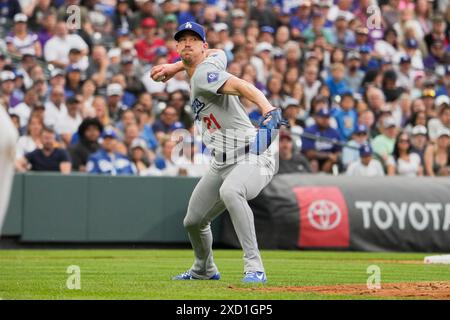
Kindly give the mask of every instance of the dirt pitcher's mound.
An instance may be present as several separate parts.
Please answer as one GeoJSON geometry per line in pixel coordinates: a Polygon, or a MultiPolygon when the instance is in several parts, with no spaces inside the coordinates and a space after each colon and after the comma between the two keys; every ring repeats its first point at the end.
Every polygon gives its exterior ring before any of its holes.
{"type": "Polygon", "coordinates": [[[345,284],[339,285],[315,286],[297,286],[275,287],[253,288],[244,288],[241,290],[254,290],[268,292],[289,292],[310,293],[314,293],[336,295],[376,296],[390,298],[403,298],[440,299],[450,299],[450,281],[437,281],[435,282],[413,282],[391,283],[381,283],[381,289],[368,289],[366,285],[345,284]]]}

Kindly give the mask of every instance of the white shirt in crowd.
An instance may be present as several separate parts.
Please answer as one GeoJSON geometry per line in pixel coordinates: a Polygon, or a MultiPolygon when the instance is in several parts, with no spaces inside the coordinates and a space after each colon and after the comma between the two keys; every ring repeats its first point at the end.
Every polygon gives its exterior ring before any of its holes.
{"type": "Polygon", "coordinates": [[[16,115],[19,117],[20,121],[20,127],[25,127],[28,123],[31,112],[31,108],[25,102],[21,102],[15,106],[8,109],[8,113],[16,115]]]}
{"type": "Polygon", "coordinates": [[[348,176],[361,176],[365,177],[384,176],[385,174],[383,168],[381,164],[378,160],[374,159],[372,159],[369,163],[369,164],[370,165],[366,166],[359,160],[350,164],[347,169],[346,174],[348,176]]]}
{"type": "Polygon", "coordinates": [[[438,137],[439,131],[443,129],[444,128],[446,128],[439,118],[433,118],[429,120],[427,125],[428,129],[428,135],[430,139],[431,140],[435,141],[438,137]]]}
{"type": "Polygon", "coordinates": [[[18,140],[16,147],[16,159],[20,159],[24,157],[25,155],[26,154],[33,151],[40,146],[37,146],[33,139],[32,140],[31,136],[25,135],[26,136],[21,136],[18,140]]]}
{"type": "Polygon", "coordinates": [[[417,176],[418,171],[420,166],[421,166],[421,160],[419,155],[415,153],[411,153],[410,155],[409,153],[409,161],[404,160],[400,158],[396,160],[391,155],[388,159],[387,164],[395,166],[397,174],[401,176],[413,177],[417,176]]]}
{"type": "Polygon", "coordinates": [[[44,120],[44,124],[49,127],[54,128],[59,118],[62,118],[66,113],[67,115],[67,109],[65,105],[66,104],[61,104],[60,108],[57,108],[53,102],[48,100],[45,104],[44,120]]]}
{"type": "Polygon", "coordinates": [[[82,117],[79,113],[74,117],[73,117],[67,113],[63,114],[61,114],[57,121],[55,125],[55,132],[60,135],[63,134],[73,134],[77,132],[78,128],[82,121],[82,117]]]}
{"type": "MultiPolygon", "coordinates": [[[[47,62],[54,61],[59,61],[68,64],[69,62],[68,56],[71,49],[76,48],[80,50],[84,50],[88,48],[86,43],[79,35],[75,34],[68,34],[65,38],[61,38],[57,36],[54,36],[47,41],[44,48],[44,57],[47,62]]],[[[84,64],[81,62],[80,67],[84,64]]],[[[87,56],[82,58],[86,58],[87,61],[87,56]]]]}

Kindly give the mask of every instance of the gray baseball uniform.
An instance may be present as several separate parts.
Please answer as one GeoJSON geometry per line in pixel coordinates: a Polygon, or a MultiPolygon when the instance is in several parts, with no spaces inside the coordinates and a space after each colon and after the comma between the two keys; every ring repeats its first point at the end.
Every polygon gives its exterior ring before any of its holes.
{"type": "Polygon", "coordinates": [[[3,106],[0,104],[0,231],[1,231],[9,201],[14,174],[14,166],[15,152],[18,135],[17,130],[14,126],[3,106]]]}
{"type": "Polygon", "coordinates": [[[200,128],[204,144],[212,151],[213,157],[209,171],[203,176],[194,190],[189,202],[187,214],[184,220],[184,225],[188,232],[195,255],[195,261],[190,271],[195,276],[199,278],[209,278],[217,272],[217,268],[213,261],[212,248],[212,235],[210,227],[210,222],[227,208],[244,253],[244,271],[264,271],[257,243],[252,212],[247,201],[257,196],[264,187],[268,184],[276,170],[276,164],[268,152],[258,156],[248,153],[248,145],[255,140],[256,132],[237,96],[220,94],[217,92],[231,76],[226,70],[226,56],[221,52],[210,56],[198,65],[190,81],[192,107],[196,117],[196,123],[200,128]]]}

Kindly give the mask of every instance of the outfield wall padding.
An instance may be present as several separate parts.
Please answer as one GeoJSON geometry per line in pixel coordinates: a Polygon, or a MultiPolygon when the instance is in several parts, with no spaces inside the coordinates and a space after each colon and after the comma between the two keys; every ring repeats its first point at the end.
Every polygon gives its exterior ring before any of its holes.
{"type": "MultiPolygon", "coordinates": [[[[277,175],[258,197],[250,201],[255,217],[255,226],[260,247],[267,249],[331,249],[377,251],[399,251],[450,252],[450,178],[405,178],[401,177],[359,178],[340,176],[289,174],[277,175]]],[[[12,196],[1,236],[16,236],[20,242],[70,242],[93,243],[103,242],[146,243],[188,243],[187,234],[183,227],[183,220],[191,193],[199,179],[184,177],[115,177],[83,174],[63,175],[51,173],[29,173],[15,175],[12,196]]],[[[213,225],[215,242],[235,247],[240,247],[229,218],[225,212],[213,225]]]]}
{"type": "MultiPolygon", "coordinates": [[[[336,177],[320,175],[284,174],[276,176],[257,198],[251,202],[254,210],[258,241],[261,248],[274,249],[336,249],[370,251],[401,251],[450,252],[450,178],[408,178],[404,177],[358,178],[342,176],[336,177]]],[[[223,221],[223,240],[226,244],[238,247],[239,245],[229,220],[223,221]]]]}

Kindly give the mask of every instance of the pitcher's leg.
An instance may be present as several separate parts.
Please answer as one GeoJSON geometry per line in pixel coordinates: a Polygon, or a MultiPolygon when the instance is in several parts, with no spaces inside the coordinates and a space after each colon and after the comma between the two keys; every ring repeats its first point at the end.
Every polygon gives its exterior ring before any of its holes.
{"type": "Polygon", "coordinates": [[[184,220],[184,226],[188,232],[189,236],[194,252],[195,260],[190,272],[193,275],[197,278],[209,278],[218,272],[217,268],[213,260],[212,247],[213,239],[210,224],[211,221],[225,210],[225,206],[219,196],[219,190],[223,181],[220,175],[209,172],[203,176],[195,188],[192,194],[189,202],[187,214],[184,220]]]}
{"type": "Polygon", "coordinates": [[[17,135],[17,130],[13,125],[9,117],[4,108],[0,105],[0,231],[1,231],[3,222],[6,215],[6,209],[7,211],[14,174],[14,166],[15,152],[18,134],[17,135]]]}
{"type": "Polygon", "coordinates": [[[269,182],[273,175],[261,174],[260,168],[254,164],[238,164],[228,175],[225,179],[220,190],[220,196],[229,212],[235,230],[244,252],[244,272],[264,272],[264,269],[258,248],[255,230],[253,213],[247,201],[256,197],[260,192],[269,182]]]}

